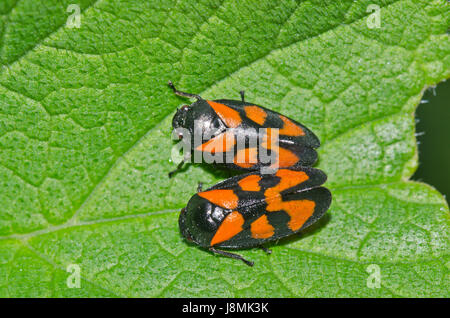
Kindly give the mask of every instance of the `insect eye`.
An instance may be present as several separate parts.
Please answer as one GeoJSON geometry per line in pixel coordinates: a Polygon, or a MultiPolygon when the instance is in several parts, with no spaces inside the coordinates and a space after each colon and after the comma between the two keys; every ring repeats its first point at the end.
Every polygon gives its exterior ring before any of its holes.
{"type": "Polygon", "coordinates": [[[182,111],[187,111],[189,107],[189,105],[183,105],[181,108],[182,111]]]}

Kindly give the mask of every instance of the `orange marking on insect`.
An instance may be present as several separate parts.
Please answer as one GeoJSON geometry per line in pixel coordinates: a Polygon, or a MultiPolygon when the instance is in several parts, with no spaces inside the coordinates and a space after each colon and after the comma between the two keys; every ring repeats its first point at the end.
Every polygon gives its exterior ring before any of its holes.
{"type": "Polygon", "coordinates": [[[275,162],[271,164],[270,168],[274,169],[281,168],[288,168],[293,166],[300,160],[298,156],[291,151],[281,147],[278,147],[278,151],[275,155],[275,162]]]}
{"type": "Polygon", "coordinates": [[[304,171],[300,171],[285,169],[281,169],[276,172],[276,176],[280,178],[280,182],[279,183],[275,188],[280,192],[287,189],[300,184],[304,182],[309,179],[309,176],[304,171]]]}
{"type": "Polygon", "coordinates": [[[291,151],[281,147],[279,147],[278,150],[278,157],[277,155],[278,163],[278,167],[283,168],[285,168],[290,167],[294,165],[299,161],[299,157],[291,151]]]}
{"type": "Polygon", "coordinates": [[[211,241],[210,244],[212,246],[219,243],[223,242],[231,238],[243,230],[242,226],[244,223],[244,219],[241,213],[237,212],[238,211],[233,211],[225,217],[211,241]]]}
{"type": "Polygon", "coordinates": [[[235,136],[233,132],[228,131],[226,132],[221,134],[213,138],[199,146],[196,149],[200,151],[208,152],[213,153],[222,152],[226,152],[232,149],[236,143],[235,136]]]}
{"type": "Polygon", "coordinates": [[[240,126],[242,122],[242,120],[240,114],[235,110],[223,104],[211,101],[207,101],[207,102],[214,110],[224,123],[230,128],[236,128],[240,126]]]}
{"type": "Polygon", "coordinates": [[[263,125],[267,116],[267,113],[261,108],[257,106],[245,106],[244,108],[246,116],[253,121],[260,125],[263,125]]]}
{"type": "Polygon", "coordinates": [[[312,214],[313,214],[315,206],[315,201],[305,200],[281,201],[281,196],[277,196],[272,198],[268,204],[266,210],[269,212],[281,211],[282,210],[289,214],[290,218],[288,225],[291,230],[295,231],[301,228],[301,227],[312,214]]]}
{"type": "Polygon", "coordinates": [[[282,210],[286,211],[289,215],[291,219],[288,224],[289,228],[293,231],[299,230],[306,221],[310,218],[314,211],[315,205],[315,201],[305,200],[295,200],[283,202],[282,210]]]}
{"type": "Polygon", "coordinates": [[[283,201],[281,200],[281,196],[278,192],[276,196],[271,196],[271,197],[266,199],[267,207],[266,206],[266,211],[270,212],[274,212],[283,210],[283,201]]]}
{"type": "Polygon", "coordinates": [[[261,180],[261,177],[257,175],[251,175],[242,179],[238,182],[239,185],[243,191],[258,191],[260,190],[260,186],[258,182],[261,180]]]}
{"type": "Polygon", "coordinates": [[[229,209],[236,209],[238,205],[238,198],[236,194],[231,190],[218,189],[216,190],[212,190],[203,192],[199,192],[198,195],[203,198],[204,198],[212,203],[224,208],[229,209]]]}
{"type": "Polygon", "coordinates": [[[279,134],[283,135],[294,136],[304,136],[305,134],[302,128],[300,127],[284,116],[280,115],[280,117],[284,124],[282,129],[279,130],[279,134]]]}
{"type": "Polygon", "coordinates": [[[260,217],[251,224],[251,234],[253,238],[258,239],[263,239],[268,238],[274,235],[274,227],[271,225],[269,223],[266,215],[263,215],[260,217]]]}
{"type": "Polygon", "coordinates": [[[234,164],[243,168],[250,168],[256,164],[257,162],[257,157],[258,151],[257,153],[257,148],[246,148],[238,151],[236,155],[234,160],[234,164]]]}
{"type": "Polygon", "coordinates": [[[280,182],[275,186],[266,190],[264,194],[266,198],[267,205],[267,211],[277,211],[282,210],[281,192],[288,189],[298,185],[304,182],[310,178],[304,171],[298,171],[285,169],[281,169],[277,171],[276,176],[280,177],[280,182]]]}
{"type": "Polygon", "coordinates": [[[263,138],[261,145],[263,147],[269,150],[278,146],[278,139],[279,134],[278,129],[266,128],[264,133],[263,138]]]}

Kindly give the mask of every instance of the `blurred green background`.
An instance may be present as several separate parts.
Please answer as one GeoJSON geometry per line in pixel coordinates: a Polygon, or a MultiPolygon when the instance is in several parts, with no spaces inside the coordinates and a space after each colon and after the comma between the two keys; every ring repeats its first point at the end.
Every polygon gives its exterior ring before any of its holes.
{"type": "Polygon", "coordinates": [[[450,193],[450,104],[450,80],[441,83],[435,88],[429,88],[425,93],[422,100],[423,102],[428,101],[419,105],[416,114],[417,125],[416,123],[416,130],[418,134],[417,139],[419,143],[419,166],[412,179],[425,182],[437,188],[444,195],[449,203],[450,193]]]}

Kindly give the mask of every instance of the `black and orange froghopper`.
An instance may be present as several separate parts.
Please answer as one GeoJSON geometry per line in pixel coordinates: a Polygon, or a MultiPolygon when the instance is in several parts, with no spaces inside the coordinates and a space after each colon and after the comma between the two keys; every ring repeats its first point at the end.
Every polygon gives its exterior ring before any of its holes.
{"type": "Polygon", "coordinates": [[[302,230],[314,223],[325,214],[331,202],[331,194],[328,189],[320,186],[326,181],[326,176],[321,170],[306,167],[293,169],[280,169],[274,174],[261,174],[254,172],[233,177],[219,183],[205,191],[199,192],[191,198],[186,207],[181,212],[179,220],[179,226],[183,236],[189,240],[213,252],[242,260],[249,265],[253,264],[236,254],[219,250],[215,248],[236,249],[256,247],[289,236],[302,230]]]}
{"type": "MultiPolygon", "coordinates": [[[[230,168],[250,171],[252,172],[233,177],[219,183],[205,191],[201,190],[190,199],[186,207],[182,209],[179,219],[180,231],[186,239],[212,252],[244,261],[248,265],[254,264],[239,255],[221,249],[238,249],[260,247],[267,251],[262,245],[297,233],[314,223],[324,215],[331,203],[331,194],[329,190],[320,186],[328,179],[322,171],[310,167],[317,159],[315,148],[320,147],[320,140],[308,129],[299,123],[280,114],[260,106],[245,102],[241,91],[242,101],[228,100],[204,100],[200,96],[179,91],[169,82],[175,93],[181,96],[198,99],[191,105],[185,105],[175,113],[172,124],[174,129],[181,128],[187,129],[192,139],[195,133],[209,136],[196,146],[191,140],[192,151],[220,153],[233,160],[225,160],[217,164],[230,168]],[[276,153],[276,171],[269,174],[260,172],[263,167],[273,167],[273,162],[267,163],[261,160],[260,146],[276,153]],[[258,147],[253,147],[246,143],[241,144],[235,141],[241,136],[250,136],[255,131],[264,135],[257,136],[261,143],[258,147]],[[274,128],[277,132],[278,147],[273,149],[268,141],[274,128]]],[[[179,135],[179,140],[187,136],[179,135]]],[[[177,170],[181,169],[182,161],[177,170]]]]}
{"type": "MultiPolygon", "coordinates": [[[[221,99],[212,101],[203,99],[198,95],[180,92],[169,82],[177,95],[198,99],[192,105],[185,105],[178,110],[173,118],[172,125],[174,129],[183,128],[190,132],[191,158],[195,152],[220,154],[224,157],[220,161],[211,163],[217,165],[231,169],[256,171],[265,166],[275,165],[279,168],[310,166],[316,162],[317,156],[315,149],[320,146],[320,141],[308,128],[297,122],[278,113],[260,106],[245,101],[241,91],[242,101],[221,99]],[[275,152],[276,162],[264,162],[259,151],[263,147],[267,153],[275,152]],[[251,145],[247,142],[242,143],[236,142],[241,135],[248,139],[252,138],[262,141],[260,146],[251,145]],[[278,145],[276,149],[271,149],[271,130],[276,127],[278,145]],[[202,136],[201,142],[197,144],[194,136],[202,136]]],[[[170,175],[182,168],[182,161],[177,170],[173,171],[170,175]]],[[[182,139],[186,137],[181,134],[177,138],[182,139]]]]}

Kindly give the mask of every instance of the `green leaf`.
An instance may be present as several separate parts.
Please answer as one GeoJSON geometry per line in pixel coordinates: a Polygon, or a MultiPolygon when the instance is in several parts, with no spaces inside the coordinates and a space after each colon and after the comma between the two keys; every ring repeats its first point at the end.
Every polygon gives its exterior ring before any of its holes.
{"type": "Polygon", "coordinates": [[[322,296],[379,297],[449,297],[450,223],[448,206],[441,194],[426,184],[407,181],[418,165],[414,112],[426,88],[450,77],[449,6],[445,0],[359,1],[254,1],[208,0],[149,1],[77,0],[81,13],[81,28],[69,28],[65,22],[74,13],[65,11],[72,0],[10,0],[0,2],[0,263],[0,297],[142,296],[147,297],[173,296],[312,297],[322,296]],[[322,140],[318,167],[326,171],[334,200],[327,216],[299,237],[290,238],[273,247],[270,257],[258,249],[242,251],[243,256],[256,262],[253,268],[233,260],[212,255],[186,243],[179,235],[177,220],[179,211],[195,192],[198,180],[210,186],[228,174],[194,164],[171,180],[166,174],[175,167],[169,158],[173,144],[170,137],[171,118],[176,107],[188,101],[175,97],[166,84],[171,79],[179,88],[209,98],[239,99],[239,91],[244,89],[248,100],[285,114],[309,126],[322,140]],[[366,10],[371,3],[380,6],[380,28],[368,28],[368,21],[377,13],[366,10]],[[74,264],[80,269],[80,288],[70,288],[76,273],[66,271],[74,264]]]}

